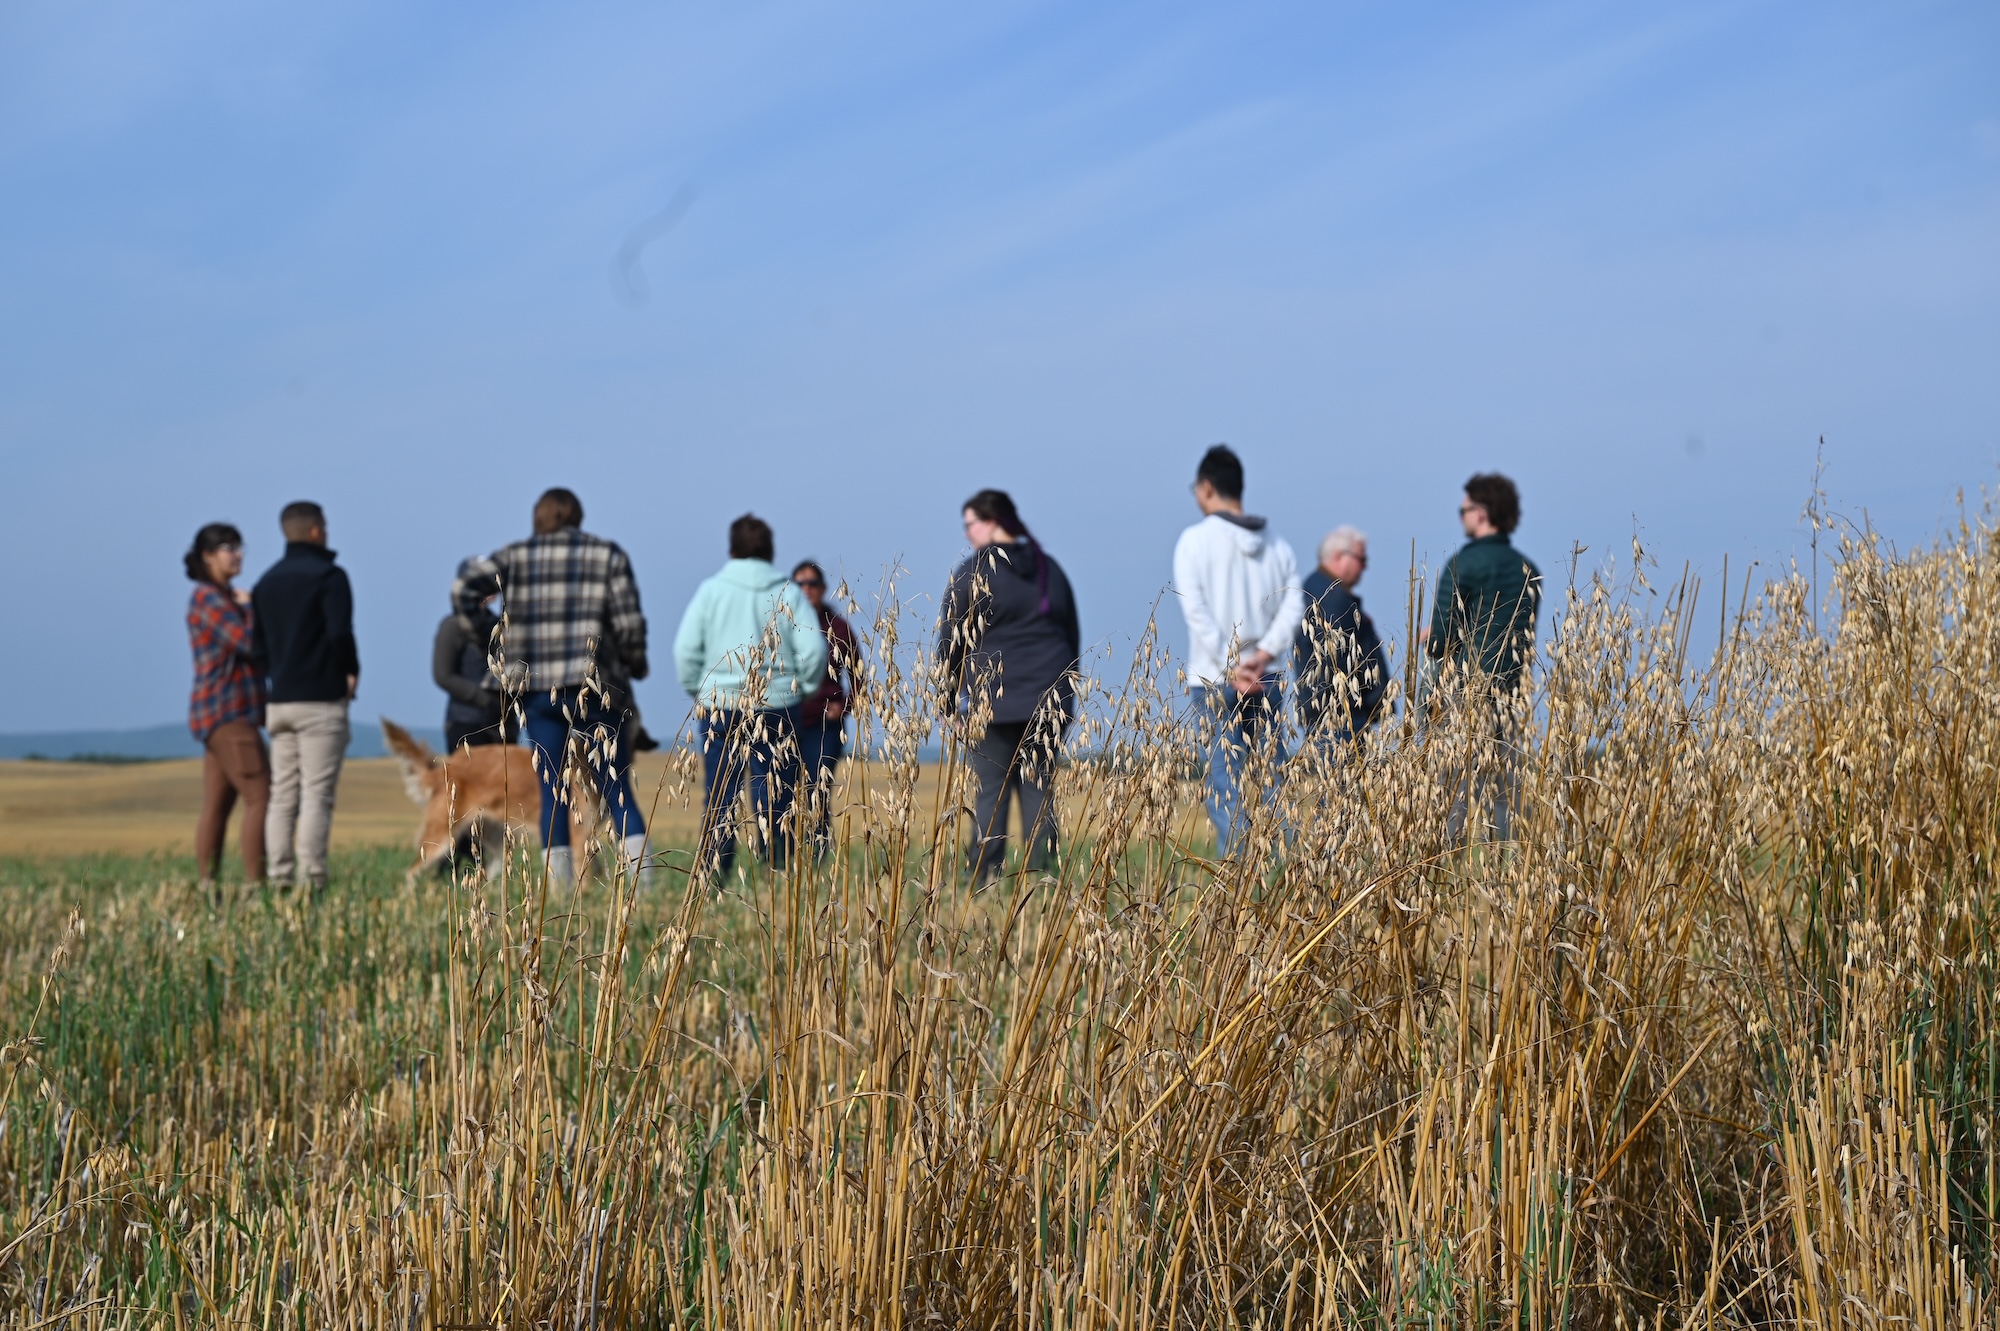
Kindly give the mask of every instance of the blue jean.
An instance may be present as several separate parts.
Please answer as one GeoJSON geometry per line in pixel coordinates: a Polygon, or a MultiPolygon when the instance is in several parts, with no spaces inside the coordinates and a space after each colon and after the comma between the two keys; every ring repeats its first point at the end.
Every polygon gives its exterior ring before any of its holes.
{"type": "Polygon", "coordinates": [[[542,845],[561,848],[571,843],[569,794],[564,776],[572,733],[581,737],[585,765],[602,796],[607,813],[620,839],[646,832],[630,783],[630,758],[621,717],[603,705],[601,697],[575,686],[552,691],[540,690],[524,696],[525,728],[540,785],[542,845]],[[610,748],[612,756],[608,764],[600,756],[602,747],[610,748]]]}
{"type": "Polygon", "coordinates": [[[699,718],[705,786],[702,862],[712,864],[715,874],[727,874],[734,864],[736,841],[734,810],[747,777],[760,836],[767,838],[771,867],[781,870],[788,861],[792,831],[789,817],[799,777],[801,706],[779,709],[713,711],[699,718]]]}
{"type": "Polygon", "coordinates": [[[801,779],[817,787],[817,805],[808,817],[810,835],[816,840],[824,839],[830,821],[832,785],[837,765],[845,753],[844,721],[824,720],[817,723],[802,723],[799,734],[801,779]]]}
{"type": "Polygon", "coordinates": [[[1362,732],[1352,727],[1345,717],[1336,715],[1302,716],[1301,721],[1300,750],[1302,754],[1309,751],[1329,752],[1352,745],[1358,740],[1362,732]]]}
{"type": "Polygon", "coordinates": [[[1228,685],[1195,685],[1192,690],[1201,718],[1206,746],[1205,806],[1217,833],[1217,855],[1228,855],[1249,818],[1240,786],[1252,752],[1268,748],[1272,772],[1272,787],[1265,798],[1275,794],[1277,766],[1284,760],[1281,676],[1264,676],[1262,693],[1244,695],[1228,685]]]}

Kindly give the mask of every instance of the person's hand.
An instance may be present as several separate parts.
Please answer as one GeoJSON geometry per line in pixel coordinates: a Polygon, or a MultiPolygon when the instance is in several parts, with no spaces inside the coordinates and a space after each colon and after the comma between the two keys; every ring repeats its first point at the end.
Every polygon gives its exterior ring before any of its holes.
{"type": "Polygon", "coordinates": [[[832,700],[827,703],[825,710],[825,715],[827,719],[837,722],[843,719],[846,708],[841,700],[832,700]]]}
{"type": "Polygon", "coordinates": [[[358,675],[351,674],[346,677],[347,685],[347,694],[348,700],[352,701],[357,695],[358,685],[358,675]]]}
{"type": "Polygon", "coordinates": [[[1427,644],[1431,636],[1431,630],[1429,626],[1425,626],[1419,631],[1418,640],[1420,645],[1427,644]]]}
{"type": "Polygon", "coordinates": [[[1239,694],[1251,695],[1263,692],[1263,676],[1272,659],[1271,654],[1260,649],[1254,649],[1240,657],[1232,673],[1232,685],[1239,694]]]}

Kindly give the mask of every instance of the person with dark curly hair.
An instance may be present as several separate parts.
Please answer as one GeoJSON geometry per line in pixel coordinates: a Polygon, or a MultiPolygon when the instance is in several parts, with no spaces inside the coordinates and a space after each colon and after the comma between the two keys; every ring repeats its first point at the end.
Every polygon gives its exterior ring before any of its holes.
{"type": "Polygon", "coordinates": [[[203,886],[211,890],[218,875],[228,816],[239,799],[244,804],[239,837],[246,875],[253,884],[266,877],[265,827],[270,791],[270,770],[260,728],[265,718],[264,676],[253,655],[253,612],[250,593],[233,585],[243,566],[242,534],[227,522],[202,526],[184,557],[185,574],[195,583],[186,616],[194,667],[189,716],[190,733],[203,747],[203,795],[195,836],[196,863],[203,886]]]}
{"type": "Polygon", "coordinates": [[[1527,660],[1531,658],[1543,579],[1536,565],[1512,546],[1510,537],[1520,522],[1521,505],[1514,481],[1499,473],[1478,473],[1467,480],[1458,512],[1467,541],[1440,572],[1430,625],[1423,636],[1425,649],[1433,660],[1457,662],[1463,670],[1481,672],[1504,693],[1517,689],[1527,660]]]}
{"type": "Polygon", "coordinates": [[[1420,636],[1433,668],[1444,670],[1447,696],[1459,704],[1488,709],[1486,743],[1469,757],[1462,788],[1449,817],[1449,835],[1455,840],[1464,828],[1468,809],[1483,806],[1498,840],[1510,838],[1512,812],[1518,801],[1518,758],[1522,740],[1522,689],[1527,664],[1533,654],[1543,577],[1534,563],[1510,544],[1522,512],[1517,489],[1510,479],[1498,473],[1479,473],[1467,480],[1458,514],[1468,541],[1441,570],[1430,626],[1420,636]]]}

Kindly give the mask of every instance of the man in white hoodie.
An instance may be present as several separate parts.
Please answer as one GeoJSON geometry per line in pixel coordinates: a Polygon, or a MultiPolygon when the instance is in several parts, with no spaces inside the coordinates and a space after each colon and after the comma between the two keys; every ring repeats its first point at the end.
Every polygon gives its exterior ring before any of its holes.
{"type": "Polygon", "coordinates": [[[1213,727],[1207,745],[1206,807],[1216,830],[1219,855],[1228,853],[1242,828],[1245,802],[1240,792],[1252,753],[1262,751],[1272,768],[1283,759],[1281,683],[1284,657],[1304,617],[1304,603],[1294,552],[1283,539],[1268,531],[1266,519],[1243,514],[1243,464],[1229,447],[1218,444],[1203,455],[1192,490],[1205,518],[1182,532],[1174,553],[1174,581],[1189,631],[1188,675],[1204,727],[1213,727]]]}
{"type": "Polygon", "coordinates": [[[747,775],[760,837],[768,844],[772,868],[785,868],[792,837],[790,812],[799,772],[801,704],[821,688],[829,655],[817,614],[800,588],[773,565],[774,537],[768,524],[748,513],[731,523],[729,563],[701,585],[682,620],[674,646],[679,683],[695,698],[701,735],[706,793],[701,861],[723,875],[733,866],[735,846],[734,807],[747,775]]]}

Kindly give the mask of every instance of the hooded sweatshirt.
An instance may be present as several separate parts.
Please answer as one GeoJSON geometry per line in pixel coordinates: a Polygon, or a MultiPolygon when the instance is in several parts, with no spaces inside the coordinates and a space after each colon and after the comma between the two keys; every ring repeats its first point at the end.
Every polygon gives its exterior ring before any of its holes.
{"type": "Polygon", "coordinates": [[[827,645],[817,617],[801,590],[766,560],[732,559],[700,586],[681,623],[675,640],[675,658],[680,685],[704,707],[721,710],[789,708],[819,690],[827,662],[827,645]],[[745,696],[754,659],[762,688],[758,696],[745,696]]]}
{"type": "Polygon", "coordinates": [[[987,545],[960,564],[947,587],[942,605],[937,653],[953,701],[977,688],[981,696],[968,700],[975,706],[990,700],[993,723],[1024,723],[1033,720],[1045,697],[1051,697],[1065,720],[1071,718],[1080,656],[1080,628],[1073,591],[1060,565],[1030,541],[987,545]],[[1047,609],[1042,608],[1045,572],[1047,609]]]}
{"type": "Polygon", "coordinates": [[[1237,659],[1247,650],[1259,647],[1274,658],[1266,673],[1277,673],[1305,614],[1294,552],[1284,540],[1267,531],[1264,518],[1217,513],[1209,515],[1180,534],[1174,554],[1174,588],[1180,598],[1189,633],[1188,677],[1193,684],[1224,685],[1237,659]]]}

